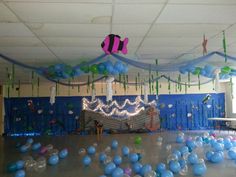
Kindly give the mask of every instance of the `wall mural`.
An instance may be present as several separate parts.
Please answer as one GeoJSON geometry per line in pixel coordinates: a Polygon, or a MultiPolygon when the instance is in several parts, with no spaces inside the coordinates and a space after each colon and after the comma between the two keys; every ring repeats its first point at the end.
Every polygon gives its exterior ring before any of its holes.
{"type": "MultiPolygon", "coordinates": [[[[52,106],[49,101],[50,97],[36,97],[14,98],[5,98],[5,133],[9,135],[53,135],[76,134],[87,134],[87,132],[81,132],[79,123],[80,117],[80,113],[82,109],[82,100],[84,97],[78,96],[76,97],[56,97],[56,102],[52,106]]],[[[206,119],[210,117],[224,117],[225,113],[225,102],[224,93],[220,93],[218,94],[193,94],[159,95],[157,103],[157,107],[160,111],[161,128],[171,130],[184,130],[189,129],[193,130],[198,129],[209,129],[213,127],[213,122],[206,119]]],[[[137,96],[113,96],[113,100],[122,105],[127,98],[131,102],[135,102],[137,96]]],[[[149,101],[156,100],[156,95],[149,95],[149,101]]],[[[97,97],[105,103],[106,101],[106,96],[99,96],[97,97]]],[[[85,97],[87,100],[91,100],[91,97],[85,97]]],[[[110,130],[104,130],[105,132],[110,130]]]]}

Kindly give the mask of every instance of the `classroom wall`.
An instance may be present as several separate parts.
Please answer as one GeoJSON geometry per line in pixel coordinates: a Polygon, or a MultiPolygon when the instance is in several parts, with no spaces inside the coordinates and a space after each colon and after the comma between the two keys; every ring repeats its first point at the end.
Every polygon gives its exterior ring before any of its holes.
{"type": "MultiPolygon", "coordinates": [[[[16,87],[12,89],[10,86],[9,97],[27,97],[31,96],[35,97],[39,96],[41,97],[50,96],[50,87],[55,86],[55,84],[53,83],[41,83],[38,89],[36,85],[32,90],[32,85],[28,84],[21,84],[20,89],[19,93],[16,89],[16,87]]],[[[176,90],[176,85],[172,83],[170,88],[172,89],[168,90],[168,83],[164,82],[160,82],[159,87],[159,94],[170,94],[201,93],[215,93],[212,82],[209,83],[204,85],[201,85],[200,90],[199,90],[198,86],[195,86],[187,87],[185,91],[185,86],[182,86],[182,90],[176,90]]],[[[91,96],[92,91],[90,86],[90,89],[87,89],[87,86],[83,86],[79,88],[77,87],[71,87],[60,85],[58,85],[57,97],[58,96],[91,96]]],[[[138,86],[137,91],[135,86],[128,86],[128,87],[125,92],[123,85],[124,84],[120,84],[116,83],[118,84],[113,84],[113,95],[140,95],[141,93],[141,87],[138,86]]],[[[106,84],[104,83],[95,83],[96,95],[100,96],[102,95],[106,95],[106,84]]],[[[4,86],[4,97],[8,97],[8,90],[6,86],[4,86]]],[[[221,82],[221,87],[220,92],[225,92],[225,84],[221,82]]],[[[154,91],[150,94],[155,94],[155,85],[154,86],[154,91]]],[[[143,88],[142,90],[142,95],[143,93],[143,88]]]]}

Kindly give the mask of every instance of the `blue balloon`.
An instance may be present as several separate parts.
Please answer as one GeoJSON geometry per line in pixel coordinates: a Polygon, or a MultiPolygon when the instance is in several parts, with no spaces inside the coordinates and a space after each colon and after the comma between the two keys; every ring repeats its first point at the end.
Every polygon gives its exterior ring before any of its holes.
{"type": "Polygon", "coordinates": [[[117,140],[113,140],[111,144],[112,149],[117,149],[118,145],[118,141],[117,140]]]}
{"type": "Polygon", "coordinates": [[[230,159],[236,160],[236,150],[232,149],[228,151],[228,155],[230,159]]]}
{"type": "Polygon", "coordinates": [[[98,70],[100,74],[103,74],[106,68],[105,64],[103,63],[99,63],[98,66],[98,70]]]}
{"type": "Polygon", "coordinates": [[[75,70],[74,75],[75,76],[79,76],[83,74],[84,73],[81,69],[76,67],[75,69],[74,67],[74,72],[75,70]]]}
{"type": "Polygon", "coordinates": [[[213,151],[207,151],[205,155],[206,159],[209,161],[210,161],[212,156],[214,153],[213,151]]]}
{"type": "Polygon", "coordinates": [[[184,137],[182,136],[177,136],[176,138],[176,142],[179,143],[183,143],[184,141],[184,137]]]}
{"type": "Polygon", "coordinates": [[[189,152],[189,148],[186,146],[182,146],[180,149],[181,155],[185,154],[185,153],[189,152]]]}
{"type": "Polygon", "coordinates": [[[142,168],[142,164],[138,162],[137,162],[133,164],[132,168],[134,172],[134,173],[139,174],[142,168]]]}
{"type": "Polygon", "coordinates": [[[123,156],[128,156],[130,151],[128,147],[127,146],[123,146],[122,148],[122,152],[123,156]]]}
{"type": "Polygon", "coordinates": [[[143,176],[149,172],[153,170],[152,169],[151,165],[147,164],[143,165],[141,169],[140,174],[143,176]]]}
{"type": "Polygon", "coordinates": [[[185,167],[187,164],[186,160],[182,159],[180,159],[179,162],[181,169],[185,167]]]}
{"type": "Polygon", "coordinates": [[[121,164],[122,163],[122,159],[121,156],[117,155],[115,155],[113,159],[113,161],[117,166],[121,164]]]}
{"type": "Polygon", "coordinates": [[[213,147],[214,151],[223,151],[224,149],[224,144],[222,144],[217,142],[213,144],[213,147]]]}
{"type": "Polygon", "coordinates": [[[181,67],[179,70],[181,74],[185,74],[187,71],[186,67],[181,67]]]}
{"type": "Polygon", "coordinates": [[[101,177],[108,177],[104,175],[100,175],[102,176],[98,176],[101,177]]]}
{"type": "Polygon", "coordinates": [[[25,171],[23,170],[18,170],[15,175],[15,177],[25,177],[25,171]]]}
{"type": "Polygon", "coordinates": [[[231,142],[230,138],[226,138],[228,137],[224,138],[223,141],[224,145],[226,143],[231,143],[231,142]]]}
{"type": "Polygon", "coordinates": [[[230,142],[227,142],[224,144],[224,148],[227,150],[231,149],[233,146],[234,145],[230,142]]]}
{"type": "Polygon", "coordinates": [[[105,153],[100,153],[99,157],[99,161],[102,163],[106,160],[107,156],[105,153]]]}
{"type": "Polygon", "coordinates": [[[186,142],[186,146],[187,146],[192,149],[194,149],[198,146],[196,146],[196,142],[192,140],[187,140],[186,142]]]}
{"type": "Polygon", "coordinates": [[[181,152],[179,150],[175,149],[171,152],[178,157],[178,160],[181,156],[181,152]]]}
{"type": "Polygon", "coordinates": [[[201,68],[200,74],[204,76],[206,75],[206,72],[204,68],[202,70],[201,68]]]}
{"type": "Polygon", "coordinates": [[[16,166],[17,170],[19,170],[23,168],[24,168],[25,162],[22,160],[20,160],[16,162],[16,166]]]}
{"type": "Polygon", "coordinates": [[[28,138],[26,142],[26,143],[31,144],[33,143],[33,139],[32,138],[28,138]]]}
{"type": "Polygon", "coordinates": [[[22,145],[19,150],[20,150],[21,153],[23,153],[27,152],[29,148],[27,147],[29,146],[23,145],[22,145]]]}
{"type": "Polygon", "coordinates": [[[59,158],[58,155],[54,155],[50,156],[50,158],[48,160],[48,164],[51,165],[55,165],[59,162],[59,158]]]}
{"type": "Polygon", "coordinates": [[[118,167],[117,169],[116,167],[112,173],[112,177],[123,177],[124,173],[123,169],[122,169],[118,167]]]}
{"type": "Polygon", "coordinates": [[[173,173],[169,170],[163,170],[161,174],[161,177],[174,177],[173,173]]]}
{"type": "Polygon", "coordinates": [[[171,160],[169,164],[169,166],[170,170],[174,173],[179,173],[179,172],[181,169],[180,163],[177,161],[171,160]]]}
{"type": "Polygon", "coordinates": [[[104,172],[106,175],[111,175],[114,170],[116,169],[116,165],[112,162],[108,163],[105,167],[104,172]]]}
{"type": "Polygon", "coordinates": [[[86,155],[83,159],[82,163],[83,161],[83,165],[88,166],[89,166],[91,162],[91,158],[90,157],[86,155]]]}
{"type": "Polygon", "coordinates": [[[166,165],[163,163],[159,163],[156,167],[156,172],[158,173],[162,173],[162,171],[166,170],[166,165]]]}
{"type": "Polygon", "coordinates": [[[15,172],[17,170],[17,166],[16,163],[11,163],[7,165],[7,171],[10,172],[15,172]]]}
{"type": "Polygon", "coordinates": [[[115,69],[113,68],[112,72],[110,73],[113,75],[118,75],[120,73],[115,69]]]}
{"type": "Polygon", "coordinates": [[[41,145],[41,143],[37,142],[39,143],[34,143],[31,148],[32,148],[33,151],[37,151],[36,150],[40,149],[41,145]]]}
{"type": "Polygon", "coordinates": [[[219,163],[223,161],[224,157],[223,159],[223,156],[221,152],[215,152],[211,157],[211,162],[215,163],[219,163]]]}
{"type": "Polygon", "coordinates": [[[68,153],[68,150],[66,149],[64,149],[59,152],[59,157],[63,159],[63,158],[67,157],[68,153]]]}
{"type": "Polygon", "coordinates": [[[114,64],[114,68],[120,73],[122,72],[123,68],[123,64],[119,61],[118,61],[114,64]]]}
{"type": "Polygon", "coordinates": [[[206,165],[203,163],[196,163],[198,164],[194,164],[193,167],[193,172],[195,176],[201,176],[205,174],[207,170],[206,165]]]}
{"type": "Polygon", "coordinates": [[[136,153],[132,153],[129,155],[129,159],[131,163],[134,163],[138,161],[138,155],[136,153]]]}
{"type": "Polygon", "coordinates": [[[96,152],[96,150],[94,146],[89,146],[87,150],[88,154],[90,155],[94,155],[96,152]]]}
{"type": "Polygon", "coordinates": [[[192,152],[193,153],[189,154],[188,158],[188,162],[193,165],[194,164],[198,163],[198,155],[196,153],[192,152]]]}

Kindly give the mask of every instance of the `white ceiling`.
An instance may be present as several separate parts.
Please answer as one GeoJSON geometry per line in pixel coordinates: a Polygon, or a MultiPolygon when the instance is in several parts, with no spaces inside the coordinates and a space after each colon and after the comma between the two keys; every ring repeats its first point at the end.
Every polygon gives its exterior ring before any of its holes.
{"type": "MultiPolygon", "coordinates": [[[[208,39],[208,51],[222,51],[222,31],[226,30],[227,48],[229,54],[236,56],[236,0],[0,0],[0,53],[1,53],[25,63],[35,65],[48,65],[54,63],[64,62],[70,64],[76,64],[86,59],[91,59],[102,54],[100,44],[106,35],[113,33],[121,35],[121,37],[129,37],[129,42],[128,47],[129,53],[129,57],[147,62],[154,62],[157,57],[161,63],[175,62],[179,60],[186,59],[202,55],[202,47],[201,45],[204,33],[208,39]],[[177,59],[178,56],[185,56],[177,59]]],[[[6,67],[10,67],[10,65],[0,60],[0,82],[4,81],[6,67]]],[[[17,75],[18,79],[26,81],[29,80],[28,74],[22,74],[26,72],[25,70],[17,75]]],[[[131,70],[130,74],[135,74],[135,70],[131,70]]]]}

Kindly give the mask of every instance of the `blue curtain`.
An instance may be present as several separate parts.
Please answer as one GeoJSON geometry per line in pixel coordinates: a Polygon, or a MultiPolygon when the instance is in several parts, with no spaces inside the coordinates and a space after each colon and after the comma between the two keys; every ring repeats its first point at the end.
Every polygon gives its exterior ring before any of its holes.
{"type": "MultiPolygon", "coordinates": [[[[5,134],[14,136],[26,135],[41,135],[46,134],[55,135],[59,135],[75,133],[79,127],[79,118],[82,107],[82,96],[76,96],[74,97],[56,97],[56,102],[54,105],[50,105],[49,101],[49,97],[44,97],[6,98],[4,99],[5,103],[5,134]],[[32,100],[33,106],[29,107],[28,104],[28,100],[32,100]]],[[[219,94],[211,94],[211,99],[205,104],[201,103],[206,94],[192,94],[160,95],[157,106],[160,110],[161,124],[162,127],[169,130],[186,129],[196,130],[197,129],[208,129],[213,127],[212,121],[208,121],[207,118],[212,117],[224,117],[225,109],[225,97],[223,92],[219,94]]],[[[130,101],[135,101],[136,96],[129,96],[114,96],[113,99],[122,104],[127,97],[130,101]]],[[[149,95],[149,101],[155,100],[157,96],[153,95],[149,95]]],[[[106,98],[105,96],[98,96],[98,98],[105,102],[106,98]]],[[[91,99],[91,97],[87,97],[85,98],[91,99]]]]}

